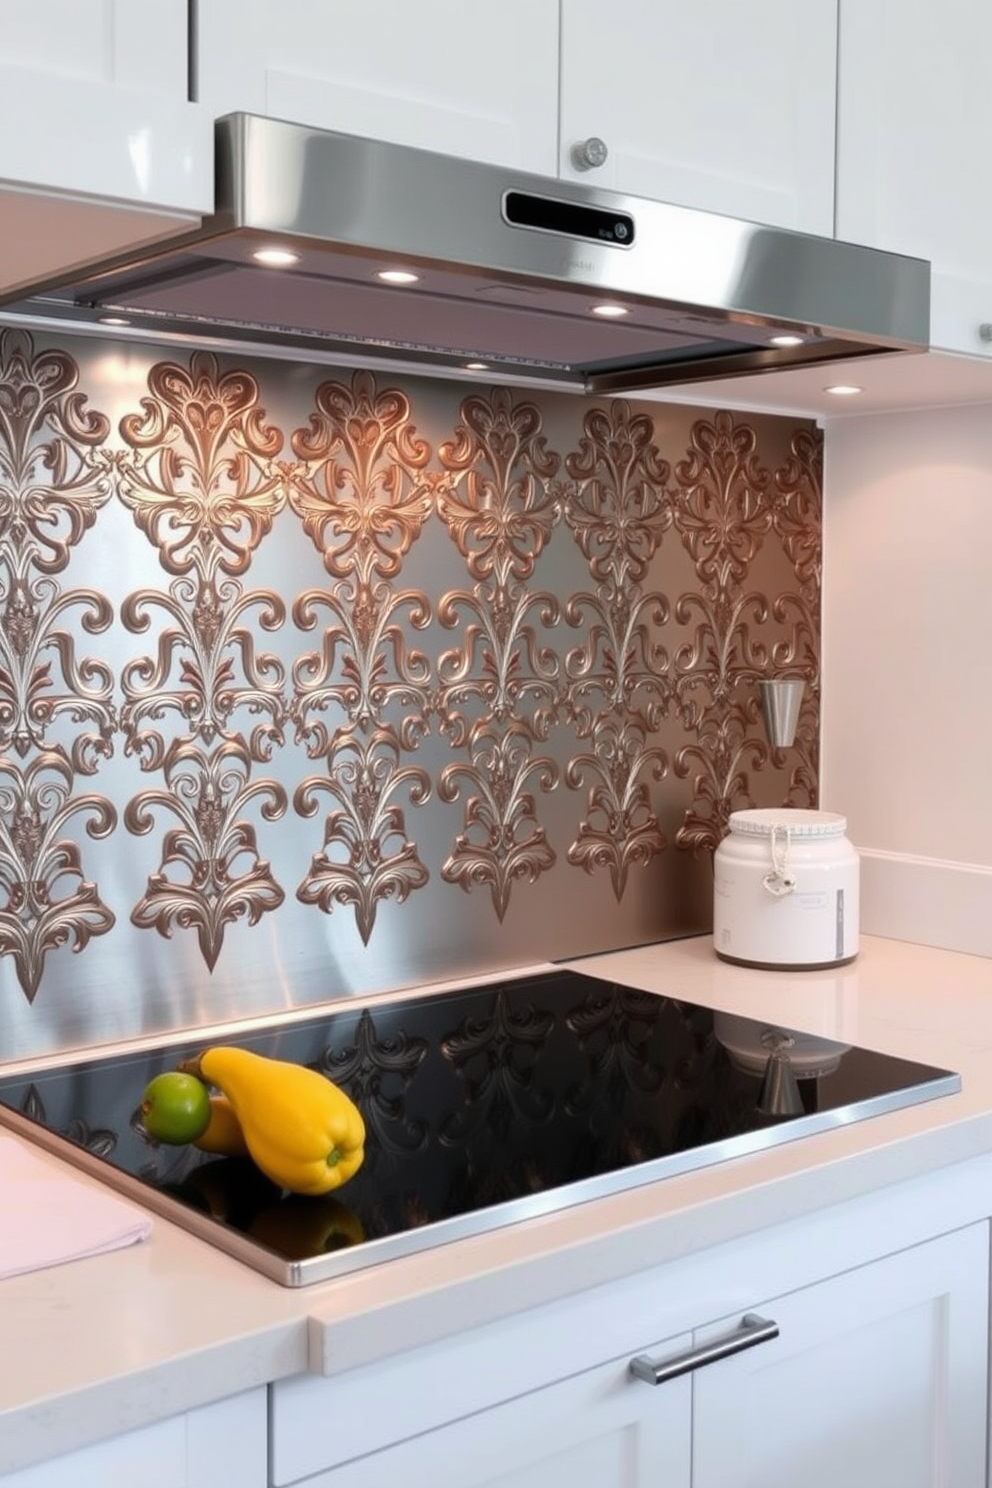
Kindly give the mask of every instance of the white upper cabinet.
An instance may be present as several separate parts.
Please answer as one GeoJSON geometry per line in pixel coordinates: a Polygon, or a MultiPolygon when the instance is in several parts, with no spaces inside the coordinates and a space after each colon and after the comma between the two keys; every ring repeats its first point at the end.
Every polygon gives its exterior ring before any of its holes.
{"type": "Polygon", "coordinates": [[[932,261],[932,344],[938,348],[989,356],[992,344],[982,339],[981,326],[992,321],[992,202],[983,177],[982,163],[992,132],[992,93],[988,81],[988,59],[992,49],[992,5],[982,0],[841,0],[838,124],[837,236],[932,261]]]}
{"type": "Polygon", "coordinates": [[[456,0],[379,0],[374,4],[329,4],[324,0],[202,0],[197,9],[194,96],[216,115],[244,111],[548,174],[557,170],[558,0],[501,0],[500,5],[472,5],[456,0]]]}
{"type": "Polygon", "coordinates": [[[611,0],[564,0],[562,6],[560,171],[563,176],[676,203],[827,236],[833,235],[833,218],[837,0],[711,0],[694,6],[682,0],[611,0]],[[573,162],[572,151],[590,138],[604,141],[609,153],[603,165],[581,171],[573,162]]]}
{"type": "Polygon", "coordinates": [[[33,0],[29,6],[4,5],[0,59],[0,213],[5,227],[0,235],[0,290],[185,230],[213,205],[212,119],[208,111],[188,101],[188,9],[184,0],[33,0]]]}
{"type": "Polygon", "coordinates": [[[562,0],[505,0],[498,6],[466,5],[463,0],[381,0],[374,6],[329,5],[322,0],[202,0],[198,8],[194,95],[215,114],[243,110],[563,177],[830,236],[833,230],[836,28],[836,0],[711,0],[703,7],[681,0],[562,0]],[[606,162],[586,169],[573,162],[573,149],[591,138],[606,142],[606,162]]]}

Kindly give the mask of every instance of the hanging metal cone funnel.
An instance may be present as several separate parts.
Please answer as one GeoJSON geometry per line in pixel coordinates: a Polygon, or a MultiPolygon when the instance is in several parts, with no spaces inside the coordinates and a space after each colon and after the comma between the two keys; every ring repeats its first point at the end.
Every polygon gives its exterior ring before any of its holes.
{"type": "Polygon", "coordinates": [[[804,1107],[796,1078],[787,1054],[784,1050],[775,1050],[768,1060],[757,1102],[757,1110],[767,1116],[793,1116],[804,1113],[804,1107]]]}
{"type": "Polygon", "coordinates": [[[803,679],[760,680],[758,684],[766,732],[774,748],[789,748],[794,741],[805,684],[803,679]]]}

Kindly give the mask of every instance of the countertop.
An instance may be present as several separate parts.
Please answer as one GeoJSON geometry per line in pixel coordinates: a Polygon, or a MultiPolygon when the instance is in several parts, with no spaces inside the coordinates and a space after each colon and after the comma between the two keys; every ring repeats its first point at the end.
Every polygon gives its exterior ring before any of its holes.
{"type": "MultiPolygon", "coordinates": [[[[6,1341],[0,1373],[0,1474],[266,1382],[311,1370],[331,1374],[638,1270],[992,1151],[992,960],[866,936],[852,965],[813,973],[765,972],[722,964],[708,936],[611,953],[572,963],[576,969],[795,1029],[954,1069],[962,1074],[962,1092],[706,1168],[303,1289],[285,1289],[156,1216],[150,1238],[135,1247],[0,1282],[0,1333],[6,1341]]],[[[45,1161],[80,1177],[46,1152],[45,1161]]]]}

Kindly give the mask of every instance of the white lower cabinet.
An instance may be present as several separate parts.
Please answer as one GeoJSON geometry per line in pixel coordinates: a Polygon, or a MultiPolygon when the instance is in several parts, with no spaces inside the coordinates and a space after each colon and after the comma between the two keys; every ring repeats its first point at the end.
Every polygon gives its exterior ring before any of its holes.
{"type": "Polygon", "coordinates": [[[989,1226],[983,1221],[787,1293],[641,1349],[612,1352],[623,1333],[640,1340],[652,1314],[706,1305],[695,1276],[676,1304],[684,1268],[677,1262],[644,1286],[638,1308],[628,1282],[611,1297],[590,1301],[572,1339],[560,1309],[534,1311],[505,1350],[497,1338],[483,1342],[473,1365],[462,1344],[450,1349],[449,1404],[443,1404],[444,1347],[413,1361],[404,1384],[401,1359],[362,1380],[313,1380],[274,1387],[273,1482],[282,1488],[294,1481],[293,1464],[304,1467],[307,1488],[377,1488],[396,1482],[407,1488],[549,1488],[764,1488],[773,1483],[801,1483],[804,1488],[985,1488],[989,1226]],[[513,1389],[512,1356],[517,1357],[518,1394],[382,1449],[340,1461],[349,1444],[326,1454],[324,1472],[306,1441],[306,1420],[327,1420],[335,1405],[373,1431],[386,1431],[399,1387],[424,1426],[442,1409],[461,1409],[474,1397],[513,1389]],[[561,1379],[528,1389],[529,1374],[541,1369],[551,1328],[562,1338],[561,1379]],[[578,1327],[595,1324],[598,1309],[602,1355],[595,1367],[568,1371],[583,1359],[578,1327]],[[653,1369],[673,1375],[654,1385],[631,1371],[632,1357],[648,1377],[653,1369]]]}
{"type": "Polygon", "coordinates": [[[761,1306],[780,1324],[777,1340],[697,1372],[693,1380],[693,1488],[763,1488],[772,1483],[802,1483],[802,1488],[980,1488],[985,1483],[987,1314],[983,1284],[987,1269],[987,1227],[978,1224],[761,1306]]]}
{"type": "Polygon", "coordinates": [[[267,1488],[267,1393],[264,1386],[141,1428],[1,1477],[0,1488],[140,1488],[241,1488],[267,1488]]]}

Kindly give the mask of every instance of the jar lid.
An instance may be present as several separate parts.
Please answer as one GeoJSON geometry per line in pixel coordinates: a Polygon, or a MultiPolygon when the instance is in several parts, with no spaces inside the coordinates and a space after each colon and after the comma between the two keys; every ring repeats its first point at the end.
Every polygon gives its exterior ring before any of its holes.
{"type": "Polygon", "coordinates": [[[730,830],[746,835],[768,837],[775,830],[787,830],[791,837],[811,839],[835,838],[845,836],[847,825],[846,817],[831,812],[793,808],[760,808],[731,812],[729,819],[730,830]]]}

